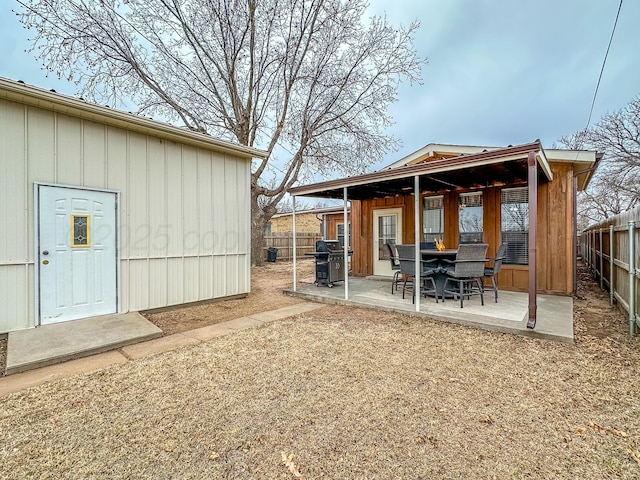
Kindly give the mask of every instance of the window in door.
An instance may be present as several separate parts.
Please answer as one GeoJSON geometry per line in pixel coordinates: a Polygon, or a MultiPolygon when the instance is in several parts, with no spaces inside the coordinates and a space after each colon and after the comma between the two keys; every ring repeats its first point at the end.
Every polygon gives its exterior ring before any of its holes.
{"type": "Polygon", "coordinates": [[[70,227],[71,235],[71,241],[70,243],[71,247],[80,247],[87,248],[91,246],[90,239],[90,215],[84,215],[72,214],[70,217],[71,229],[70,227]]]}
{"type": "Polygon", "coordinates": [[[389,260],[389,255],[387,250],[384,245],[389,241],[395,242],[397,237],[397,219],[396,215],[385,215],[378,217],[378,258],[381,260],[389,260]]]}

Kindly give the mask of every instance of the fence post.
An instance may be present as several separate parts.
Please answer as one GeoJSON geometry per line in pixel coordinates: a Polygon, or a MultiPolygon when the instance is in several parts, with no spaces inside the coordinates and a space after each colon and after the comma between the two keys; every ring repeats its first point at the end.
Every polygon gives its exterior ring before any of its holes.
{"type": "Polygon", "coordinates": [[[614,271],[615,265],[614,261],[615,257],[614,252],[614,226],[610,224],[609,228],[609,232],[610,238],[609,237],[610,265],[609,285],[610,291],[610,305],[613,305],[614,297],[614,271]]]}
{"type": "Polygon", "coordinates": [[[591,246],[592,232],[591,230],[587,232],[587,267],[588,271],[591,271],[592,267],[591,262],[591,253],[592,255],[591,246]]]}
{"type": "Polygon", "coordinates": [[[628,225],[629,231],[629,332],[632,337],[635,333],[635,221],[629,221],[628,225]]]}
{"type": "Polygon", "coordinates": [[[604,261],[603,244],[603,230],[601,227],[599,230],[599,238],[600,260],[600,286],[601,290],[604,289],[604,274],[603,265],[604,261]]]}

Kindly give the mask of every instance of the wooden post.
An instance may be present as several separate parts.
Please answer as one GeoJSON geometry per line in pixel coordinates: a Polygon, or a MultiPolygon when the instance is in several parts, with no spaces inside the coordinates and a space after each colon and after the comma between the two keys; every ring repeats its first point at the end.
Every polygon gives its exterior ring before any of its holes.
{"type": "Polygon", "coordinates": [[[629,249],[629,303],[628,301],[629,309],[629,332],[631,336],[635,336],[635,309],[636,311],[635,302],[636,298],[635,289],[635,221],[628,221],[629,249]]]}
{"type": "Polygon", "coordinates": [[[599,275],[600,273],[600,286],[601,290],[604,289],[604,282],[603,267],[604,263],[603,244],[603,230],[601,227],[599,230],[599,237],[600,259],[600,264],[599,266],[600,270],[599,275]]]}
{"type": "Polygon", "coordinates": [[[609,229],[609,233],[610,237],[609,241],[610,271],[609,279],[610,299],[610,305],[613,306],[614,296],[614,270],[615,266],[614,259],[615,259],[614,252],[614,226],[610,224],[609,229]]]}
{"type": "Polygon", "coordinates": [[[528,190],[529,212],[529,229],[528,248],[529,252],[528,265],[528,290],[529,295],[527,328],[533,329],[536,325],[537,317],[537,265],[536,261],[537,209],[538,192],[537,185],[537,168],[536,151],[530,151],[528,154],[528,190]]]}

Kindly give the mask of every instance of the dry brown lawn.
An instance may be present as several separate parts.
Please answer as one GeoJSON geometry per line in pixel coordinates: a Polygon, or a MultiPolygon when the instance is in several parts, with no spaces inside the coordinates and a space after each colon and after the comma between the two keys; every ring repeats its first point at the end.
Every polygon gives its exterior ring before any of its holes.
{"type": "MultiPolygon", "coordinates": [[[[297,478],[384,479],[394,478],[491,479],[567,479],[640,478],[640,340],[627,338],[625,318],[607,306],[606,297],[583,276],[576,306],[576,345],[568,345],[470,329],[402,315],[329,305],[313,312],[91,374],[61,380],[0,399],[0,478],[293,479],[297,478]]],[[[277,289],[286,264],[275,264],[253,274],[254,283],[264,274],[277,289]]],[[[264,288],[270,309],[288,300],[264,288]]],[[[211,321],[216,321],[222,304],[211,304],[211,321]]],[[[257,289],[245,301],[261,296],[257,289]]],[[[198,310],[199,317],[207,317],[207,310],[198,310]]]]}
{"type": "MultiPolygon", "coordinates": [[[[148,313],[144,315],[162,330],[165,335],[174,334],[212,324],[219,323],[245,316],[302,302],[300,298],[282,295],[282,291],[292,285],[292,262],[276,262],[254,267],[251,271],[251,291],[247,297],[233,300],[212,302],[188,307],[172,308],[156,313],[148,313]]],[[[315,264],[313,260],[308,258],[298,262],[298,279],[313,282],[315,264]]]]}

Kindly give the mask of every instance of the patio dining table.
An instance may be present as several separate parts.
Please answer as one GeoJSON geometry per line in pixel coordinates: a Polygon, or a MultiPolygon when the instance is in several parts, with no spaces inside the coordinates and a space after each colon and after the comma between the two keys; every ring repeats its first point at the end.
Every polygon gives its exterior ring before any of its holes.
{"type": "Polygon", "coordinates": [[[449,265],[445,260],[455,260],[458,250],[456,249],[446,249],[442,250],[432,249],[421,249],[420,252],[423,261],[432,260],[437,260],[434,262],[428,264],[428,268],[432,268],[436,271],[431,275],[433,276],[438,294],[438,297],[443,298],[444,286],[447,277],[446,272],[449,265]]]}

